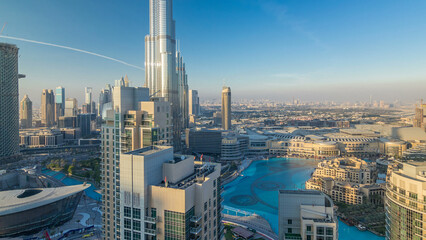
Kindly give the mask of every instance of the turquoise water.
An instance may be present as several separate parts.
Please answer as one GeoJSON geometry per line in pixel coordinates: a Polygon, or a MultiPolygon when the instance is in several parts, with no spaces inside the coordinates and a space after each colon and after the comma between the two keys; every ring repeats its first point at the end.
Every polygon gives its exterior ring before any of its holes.
{"type": "MultiPolygon", "coordinates": [[[[317,162],[313,160],[288,158],[273,158],[268,160],[255,161],[236,179],[230,183],[224,186],[224,205],[231,208],[240,209],[244,211],[255,213],[263,217],[268,221],[275,232],[278,233],[278,189],[304,189],[304,182],[309,179],[317,162]]],[[[356,240],[360,239],[383,240],[385,237],[379,237],[369,232],[363,232],[359,231],[354,227],[350,227],[339,221],[339,239],[344,240],[356,240]]],[[[228,211],[225,207],[224,214],[228,211]]]]}
{"type": "MultiPolygon", "coordinates": [[[[63,183],[68,186],[74,185],[78,185],[83,183],[84,182],[67,177],[65,177],[66,175],[60,172],[53,171],[46,169],[45,169],[41,172],[49,176],[51,176],[59,180],[63,183]]],[[[102,195],[94,191],[97,189],[92,185],[87,189],[85,191],[86,195],[91,198],[98,201],[102,201],[101,200],[102,195]]]]}

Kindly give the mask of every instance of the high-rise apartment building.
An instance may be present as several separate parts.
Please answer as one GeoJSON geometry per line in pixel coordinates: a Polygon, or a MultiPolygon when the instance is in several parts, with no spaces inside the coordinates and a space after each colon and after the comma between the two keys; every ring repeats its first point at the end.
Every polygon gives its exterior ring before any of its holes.
{"type": "Polygon", "coordinates": [[[129,82],[127,77],[116,81],[112,93],[112,103],[109,107],[107,103],[102,111],[106,113],[102,117],[102,126],[101,135],[102,143],[101,147],[102,155],[102,183],[103,197],[102,205],[104,214],[102,219],[103,227],[103,234],[106,239],[119,239],[120,235],[120,179],[120,154],[125,150],[134,150],[132,146],[139,147],[139,144],[133,144],[132,135],[125,132],[125,128],[130,129],[135,128],[144,129],[140,126],[145,124],[141,121],[148,121],[148,118],[152,119],[155,112],[145,114],[144,112],[131,112],[134,111],[140,111],[140,102],[149,101],[149,91],[147,88],[135,87],[129,87],[129,82]]]}
{"type": "Polygon", "coordinates": [[[73,117],[77,116],[78,110],[78,104],[76,99],[74,98],[67,98],[65,102],[65,109],[64,116],[69,117],[73,117]]]}
{"type": "Polygon", "coordinates": [[[4,158],[7,161],[10,157],[19,155],[19,99],[18,77],[19,79],[18,70],[18,49],[15,45],[3,43],[0,43],[0,160],[2,163],[4,158]]]}
{"type": "Polygon", "coordinates": [[[65,108],[65,88],[64,88],[60,86],[55,89],[55,121],[58,122],[59,117],[64,116],[65,108]]]}
{"type": "Polygon", "coordinates": [[[20,104],[20,116],[21,128],[31,128],[32,126],[32,102],[29,98],[28,95],[25,95],[20,104]]]}
{"type": "Polygon", "coordinates": [[[326,240],[338,240],[338,232],[337,217],[335,213],[333,201],[326,194],[313,190],[279,190],[279,207],[278,211],[279,233],[279,240],[294,239],[315,240],[319,239],[326,240]]]}
{"type": "Polygon", "coordinates": [[[41,103],[41,122],[44,126],[49,127],[53,126],[55,121],[55,99],[54,95],[53,90],[49,89],[44,89],[42,90],[41,103]]]}
{"type": "Polygon", "coordinates": [[[191,115],[198,116],[200,113],[200,108],[198,92],[197,90],[189,90],[189,114],[191,115]]]}
{"type": "Polygon", "coordinates": [[[410,161],[402,164],[402,168],[394,167],[396,168],[389,167],[387,177],[385,209],[386,211],[386,239],[390,240],[409,239],[414,239],[418,240],[425,239],[426,228],[426,224],[423,223],[426,216],[426,195],[424,191],[426,187],[426,162],[420,162],[410,161]]]}
{"type": "Polygon", "coordinates": [[[120,233],[122,239],[222,239],[223,229],[221,222],[221,201],[220,164],[194,161],[194,157],[186,155],[173,155],[173,147],[163,146],[154,146],[140,149],[122,154],[120,168],[121,173],[120,178],[120,198],[122,203],[120,207],[121,228],[120,233]]]}
{"type": "Polygon", "coordinates": [[[231,91],[230,87],[228,87],[224,86],[222,90],[222,127],[224,130],[228,130],[231,129],[231,91]]]}
{"type": "MultiPolygon", "coordinates": [[[[185,93],[181,93],[185,87],[187,79],[186,73],[183,70],[183,64],[179,54],[176,53],[175,22],[173,18],[172,4],[172,0],[150,0],[150,34],[145,37],[145,73],[146,85],[149,89],[152,97],[161,97],[170,102],[172,107],[173,129],[173,138],[177,140],[179,139],[185,116],[184,112],[181,112],[181,102],[186,101],[178,99],[180,96],[185,97],[185,93]],[[182,68],[176,65],[180,64],[182,68]],[[180,77],[178,76],[179,71],[180,77]]],[[[174,141],[175,146],[179,147],[180,141],[174,141]]]]}
{"type": "Polygon", "coordinates": [[[155,101],[147,101],[139,102],[139,106],[138,110],[128,110],[124,116],[125,125],[121,140],[122,152],[125,152],[154,145],[170,145],[172,141],[171,109],[170,104],[162,99],[155,99],[155,101]]]}
{"type": "Polygon", "coordinates": [[[414,127],[418,127],[423,129],[426,130],[426,104],[423,103],[423,100],[421,100],[421,102],[419,106],[416,106],[415,112],[415,116],[413,120],[413,125],[414,127]]]}

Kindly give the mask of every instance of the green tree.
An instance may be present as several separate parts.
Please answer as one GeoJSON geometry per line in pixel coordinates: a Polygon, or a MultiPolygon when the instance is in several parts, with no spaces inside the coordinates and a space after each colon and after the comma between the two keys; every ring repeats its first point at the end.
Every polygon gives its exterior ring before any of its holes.
{"type": "Polygon", "coordinates": [[[74,166],[72,165],[71,164],[68,168],[68,174],[72,175],[73,174],[74,166]]]}

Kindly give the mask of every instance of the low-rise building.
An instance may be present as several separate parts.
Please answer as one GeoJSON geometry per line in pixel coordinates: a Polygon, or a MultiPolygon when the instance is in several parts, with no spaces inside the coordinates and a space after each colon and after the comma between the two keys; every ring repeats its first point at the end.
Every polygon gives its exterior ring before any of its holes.
{"type": "Polygon", "coordinates": [[[328,141],[319,140],[315,140],[294,138],[293,139],[274,141],[269,142],[269,155],[282,156],[286,155],[293,156],[300,156],[319,159],[334,157],[340,156],[340,151],[338,147],[337,143],[328,141]]]}
{"type": "Polygon", "coordinates": [[[306,189],[312,189],[321,191],[330,196],[334,201],[349,204],[363,204],[367,199],[371,202],[376,202],[383,201],[384,190],[382,186],[375,184],[377,177],[377,172],[375,163],[368,163],[363,160],[355,158],[339,158],[332,160],[325,160],[319,163],[312,176],[305,184],[306,189]],[[372,195],[377,195],[378,193],[379,197],[372,195]]]}
{"type": "Polygon", "coordinates": [[[329,177],[335,180],[339,181],[355,183],[360,184],[371,184],[376,182],[377,176],[376,164],[372,162],[367,162],[361,159],[352,157],[350,158],[338,158],[330,160],[325,160],[318,163],[317,167],[314,172],[312,176],[321,177],[329,177]]]}
{"type": "Polygon", "coordinates": [[[20,145],[23,147],[45,147],[50,146],[48,147],[63,145],[64,141],[64,139],[63,135],[58,129],[42,128],[39,128],[35,129],[30,129],[20,130],[20,145]]]}

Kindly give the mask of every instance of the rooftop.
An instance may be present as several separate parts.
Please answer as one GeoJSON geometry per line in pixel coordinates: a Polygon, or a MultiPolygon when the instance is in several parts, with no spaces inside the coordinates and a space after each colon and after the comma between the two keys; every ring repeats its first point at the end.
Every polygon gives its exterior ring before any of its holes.
{"type": "Polygon", "coordinates": [[[35,208],[55,202],[77,193],[82,191],[90,187],[90,184],[83,184],[79,185],[67,186],[55,188],[44,188],[24,189],[5,191],[0,191],[0,216],[11,214],[18,212],[24,211],[35,208]]]}
{"type": "Polygon", "coordinates": [[[181,189],[185,189],[192,185],[200,180],[204,180],[204,176],[205,177],[209,175],[213,172],[215,171],[215,164],[206,163],[204,164],[196,164],[194,167],[194,173],[190,175],[178,182],[174,184],[169,183],[167,187],[181,189]]]}
{"type": "Polygon", "coordinates": [[[170,146],[150,146],[148,147],[142,148],[135,150],[124,153],[126,154],[137,155],[141,156],[145,156],[153,154],[157,152],[159,152],[168,149],[173,148],[170,146]]]}

